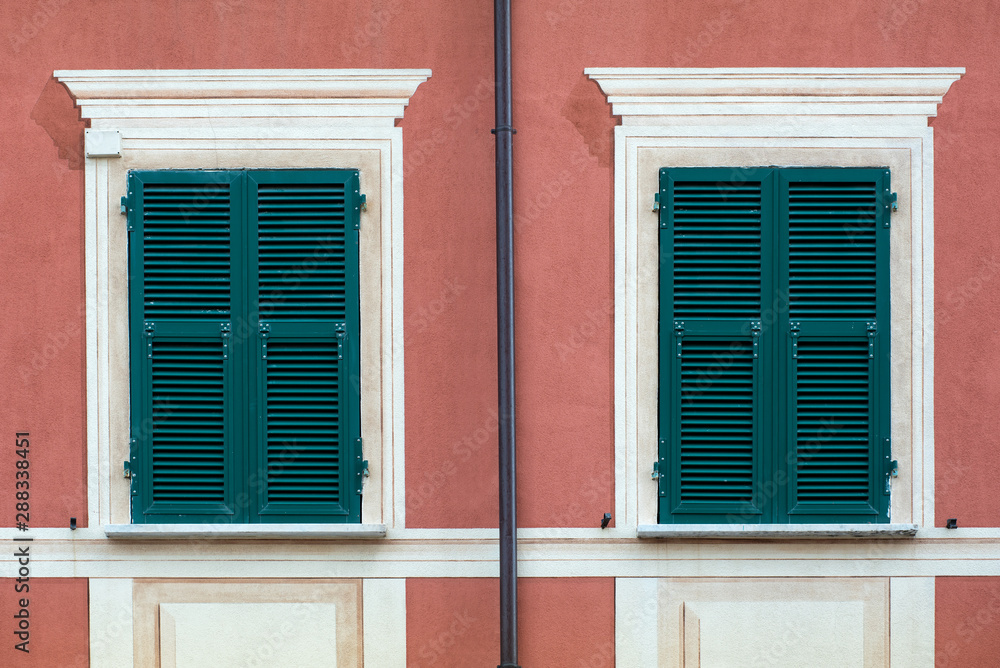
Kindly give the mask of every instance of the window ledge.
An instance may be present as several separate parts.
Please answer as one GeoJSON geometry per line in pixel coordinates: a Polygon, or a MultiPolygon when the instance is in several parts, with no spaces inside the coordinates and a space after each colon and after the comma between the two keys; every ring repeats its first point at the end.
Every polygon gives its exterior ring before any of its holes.
{"type": "Polygon", "coordinates": [[[710,524],[688,524],[684,525],[638,525],[638,538],[671,539],[702,538],[715,539],[748,539],[752,538],[775,539],[846,538],[866,538],[893,539],[913,537],[917,533],[918,525],[914,524],[800,524],[796,525],[778,524],[722,525],[710,524]]]}
{"type": "Polygon", "coordinates": [[[384,538],[386,534],[386,525],[382,524],[262,524],[228,525],[172,524],[113,524],[104,526],[104,533],[111,539],[167,539],[190,538],[249,539],[361,539],[384,538]]]}

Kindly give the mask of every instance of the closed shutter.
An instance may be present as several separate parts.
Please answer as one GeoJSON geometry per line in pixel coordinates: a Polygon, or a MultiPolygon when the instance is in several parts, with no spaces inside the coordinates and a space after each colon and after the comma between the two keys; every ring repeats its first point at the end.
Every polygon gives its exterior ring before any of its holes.
{"type": "Polygon", "coordinates": [[[129,174],[129,189],[131,238],[129,260],[133,514],[134,522],[231,522],[236,516],[233,476],[240,463],[235,460],[233,444],[240,431],[233,419],[235,367],[229,339],[234,312],[239,310],[240,228],[237,222],[242,212],[242,189],[238,174],[223,172],[146,172],[129,174]]]}
{"type": "Polygon", "coordinates": [[[761,472],[761,444],[764,438],[761,393],[764,380],[764,341],[760,323],[762,296],[771,290],[764,253],[769,246],[763,242],[773,195],[769,171],[680,168],[661,171],[660,260],[660,362],[661,516],[676,522],[760,522],[757,489],[761,472]]]}
{"type": "Polygon", "coordinates": [[[133,522],[343,522],[360,520],[360,398],[358,229],[361,210],[357,170],[294,170],[204,171],[133,171],[129,177],[131,382],[133,522]]]}
{"type": "Polygon", "coordinates": [[[786,386],[787,464],[790,522],[838,521],[864,522],[887,521],[887,497],[884,492],[884,442],[888,435],[888,269],[889,215],[885,194],[889,192],[889,173],[879,169],[788,169],[780,172],[779,191],[782,265],[788,267],[781,280],[789,298],[785,358],[787,362],[786,386]]]}
{"type": "Polygon", "coordinates": [[[889,455],[889,171],[882,169],[790,168],[664,168],[660,174],[659,352],[660,522],[885,522],[889,520],[885,473],[889,455]]]}
{"type": "Polygon", "coordinates": [[[258,405],[257,441],[254,453],[254,473],[262,484],[258,507],[263,521],[339,521],[360,515],[359,499],[360,377],[358,306],[359,181],[357,171],[317,171],[277,170],[251,172],[249,181],[250,229],[257,241],[257,279],[252,287],[254,311],[260,314],[259,349],[255,394],[258,405]]]}

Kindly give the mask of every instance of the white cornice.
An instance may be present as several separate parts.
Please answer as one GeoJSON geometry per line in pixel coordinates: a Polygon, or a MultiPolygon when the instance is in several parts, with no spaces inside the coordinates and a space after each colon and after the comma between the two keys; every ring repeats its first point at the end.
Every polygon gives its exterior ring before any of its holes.
{"type": "Polygon", "coordinates": [[[91,120],[93,128],[111,129],[168,125],[188,127],[201,125],[220,126],[260,125],[262,119],[282,119],[282,125],[322,125],[332,121],[345,125],[369,125],[390,126],[399,118],[416,88],[430,77],[430,70],[395,70],[354,69],[350,70],[110,70],[56,71],[54,77],[66,85],[80,108],[82,117],[91,120]]]}
{"type": "Polygon", "coordinates": [[[745,124],[748,117],[826,116],[830,117],[871,116],[918,117],[922,119],[936,115],[936,108],[951,85],[964,74],[964,68],[587,68],[585,73],[598,83],[612,105],[614,115],[621,116],[623,125],[642,124],[651,125],[668,124],[672,118],[690,122],[696,117],[703,121],[711,117],[713,123],[725,123],[727,117],[745,124]]]}

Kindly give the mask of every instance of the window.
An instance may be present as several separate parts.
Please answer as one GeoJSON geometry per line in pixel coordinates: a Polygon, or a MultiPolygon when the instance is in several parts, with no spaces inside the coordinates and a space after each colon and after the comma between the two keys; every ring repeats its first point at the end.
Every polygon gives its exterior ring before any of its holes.
{"type": "Polygon", "coordinates": [[[615,128],[614,296],[616,517],[619,526],[635,526],[639,538],[778,537],[788,534],[893,537],[913,534],[921,526],[934,524],[933,379],[933,129],[927,126],[952,83],[965,71],[959,68],[591,68],[584,71],[601,86],[621,124],[615,128]],[[654,197],[660,193],[659,169],[723,167],[736,170],[757,165],[812,168],[888,168],[899,205],[889,228],[887,299],[892,322],[878,325],[877,336],[888,338],[889,402],[891,459],[898,462],[898,477],[890,477],[889,523],[856,522],[856,516],[826,515],[817,528],[801,517],[740,522],[673,518],[661,512],[660,443],[660,299],[659,215],[653,212],[654,197]]]}
{"type": "Polygon", "coordinates": [[[361,199],[358,170],[146,170],[129,172],[129,271],[133,522],[359,522],[361,489],[358,249],[361,199]]]}
{"type": "Polygon", "coordinates": [[[889,362],[888,262],[891,196],[889,169],[786,168],[664,168],[660,170],[659,467],[660,522],[817,523],[888,522],[889,362]]]}
{"type": "Polygon", "coordinates": [[[403,140],[398,122],[417,87],[431,75],[430,70],[107,70],[57,71],[54,76],[68,87],[90,127],[85,132],[85,233],[87,328],[87,416],[88,524],[115,538],[182,536],[288,536],[298,538],[358,538],[386,536],[387,531],[405,528],[403,349],[403,140]],[[132,373],[130,369],[128,237],[126,217],[119,213],[131,170],[211,170],[336,169],[357,171],[367,196],[367,211],[362,211],[359,244],[361,434],[369,475],[364,477],[360,523],[338,523],[243,524],[172,523],[132,524],[132,481],[122,475],[123,462],[130,462],[132,373]]]}

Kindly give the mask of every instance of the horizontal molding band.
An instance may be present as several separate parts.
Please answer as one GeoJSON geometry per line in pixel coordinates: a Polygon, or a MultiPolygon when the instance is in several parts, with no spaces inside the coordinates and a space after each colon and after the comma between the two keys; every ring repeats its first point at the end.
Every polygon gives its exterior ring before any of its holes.
{"type": "MultiPolygon", "coordinates": [[[[172,540],[154,539],[116,540],[105,538],[103,529],[47,529],[30,531],[32,543],[12,542],[27,535],[5,528],[0,537],[12,554],[14,546],[30,545],[31,577],[498,577],[497,530],[388,530],[386,539],[318,540],[191,537],[172,540]]],[[[690,538],[659,542],[624,536],[625,531],[597,538],[599,530],[526,529],[519,533],[519,575],[525,577],[641,577],[1000,576],[1000,529],[939,529],[921,529],[914,538],[903,540],[821,538],[716,540],[690,538]]],[[[0,577],[17,577],[17,560],[0,560],[0,577]]]]}
{"type": "Polygon", "coordinates": [[[659,539],[686,539],[695,538],[718,539],[747,539],[751,538],[780,539],[849,538],[890,539],[907,538],[915,536],[919,527],[915,524],[801,524],[797,525],[781,524],[716,525],[708,524],[670,525],[658,524],[656,525],[639,525],[637,532],[638,538],[659,539]]]}

